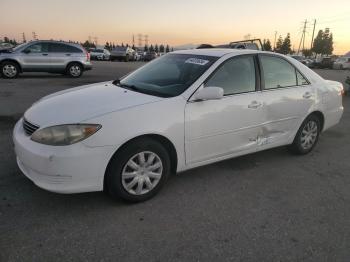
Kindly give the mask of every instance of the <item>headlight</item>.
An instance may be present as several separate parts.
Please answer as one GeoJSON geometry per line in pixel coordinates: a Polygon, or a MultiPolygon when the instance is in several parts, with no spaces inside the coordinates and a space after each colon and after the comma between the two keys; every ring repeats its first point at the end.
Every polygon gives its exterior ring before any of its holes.
{"type": "Polygon", "coordinates": [[[37,130],[31,137],[31,140],[42,144],[58,146],[70,145],[76,143],[85,139],[92,135],[100,129],[102,125],[90,124],[70,124],[66,125],[61,125],[49,127],[42,129],[37,130]]]}

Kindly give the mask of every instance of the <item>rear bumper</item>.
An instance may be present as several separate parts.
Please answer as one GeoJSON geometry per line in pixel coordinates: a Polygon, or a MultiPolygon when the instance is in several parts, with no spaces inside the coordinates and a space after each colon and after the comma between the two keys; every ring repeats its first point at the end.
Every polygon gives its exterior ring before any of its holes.
{"type": "Polygon", "coordinates": [[[84,69],[84,71],[87,71],[92,69],[92,65],[91,62],[87,62],[89,63],[86,63],[83,65],[84,69]]]}

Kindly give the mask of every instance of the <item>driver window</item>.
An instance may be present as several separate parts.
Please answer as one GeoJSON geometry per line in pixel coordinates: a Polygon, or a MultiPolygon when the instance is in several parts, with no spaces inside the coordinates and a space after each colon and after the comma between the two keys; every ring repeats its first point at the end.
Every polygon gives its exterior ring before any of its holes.
{"type": "Polygon", "coordinates": [[[209,79],[205,84],[205,87],[211,86],[220,87],[224,89],[224,95],[229,95],[250,92],[255,91],[256,85],[255,69],[254,56],[243,56],[241,57],[236,57],[225,62],[209,79]]]}
{"type": "Polygon", "coordinates": [[[25,51],[29,51],[31,53],[39,53],[48,52],[48,50],[47,45],[46,45],[42,43],[38,43],[34,44],[25,49],[25,51]]]}

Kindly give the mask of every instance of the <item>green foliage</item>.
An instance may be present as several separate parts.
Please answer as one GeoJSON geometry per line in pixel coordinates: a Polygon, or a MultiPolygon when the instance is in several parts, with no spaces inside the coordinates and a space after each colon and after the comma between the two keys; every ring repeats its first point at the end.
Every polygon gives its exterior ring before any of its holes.
{"type": "Polygon", "coordinates": [[[147,52],[148,52],[149,48],[148,49],[148,45],[145,45],[144,47],[144,51],[147,52]]]}
{"type": "Polygon", "coordinates": [[[84,43],[81,43],[82,46],[87,49],[90,48],[96,48],[96,46],[93,42],[89,42],[87,39],[84,43]]]}
{"type": "Polygon", "coordinates": [[[303,56],[307,57],[311,57],[312,55],[312,50],[310,49],[306,49],[302,50],[302,52],[303,56]]]}
{"type": "Polygon", "coordinates": [[[157,54],[159,52],[159,48],[157,43],[154,48],[154,50],[157,54]]]}
{"type": "Polygon", "coordinates": [[[164,52],[169,53],[170,51],[169,45],[166,45],[166,51],[164,52]]]}
{"type": "Polygon", "coordinates": [[[4,44],[5,43],[9,43],[15,46],[18,44],[16,40],[14,39],[12,40],[5,36],[3,39],[4,44]]]}
{"type": "Polygon", "coordinates": [[[283,39],[281,35],[280,35],[277,41],[276,46],[274,51],[278,53],[282,53],[282,51],[283,39]]]}
{"type": "Polygon", "coordinates": [[[149,48],[149,51],[152,52],[154,52],[154,48],[152,44],[151,45],[149,48]]]}
{"type": "Polygon", "coordinates": [[[159,52],[162,53],[166,52],[165,51],[165,48],[163,44],[161,44],[159,48],[159,52]]]}
{"type": "Polygon", "coordinates": [[[272,51],[272,48],[271,43],[269,39],[265,40],[264,38],[263,43],[263,49],[266,51],[272,51]]]}
{"type": "Polygon", "coordinates": [[[333,36],[328,27],[324,30],[326,31],[320,30],[314,40],[313,45],[312,51],[316,53],[317,54],[327,55],[331,55],[333,51],[333,36]]]}

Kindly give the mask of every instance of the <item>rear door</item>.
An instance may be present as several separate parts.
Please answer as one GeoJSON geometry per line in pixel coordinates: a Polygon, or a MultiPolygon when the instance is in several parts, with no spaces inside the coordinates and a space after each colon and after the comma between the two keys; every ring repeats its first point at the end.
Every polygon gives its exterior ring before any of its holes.
{"type": "Polygon", "coordinates": [[[21,60],[21,64],[24,71],[45,71],[49,69],[51,64],[50,57],[48,50],[48,43],[44,42],[38,42],[31,45],[30,45],[22,51],[21,60]]]}
{"type": "Polygon", "coordinates": [[[285,144],[291,142],[303,119],[307,116],[315,102],[315,89],[310,83],[290,62],[283,58],[278,56],[264,54],[260,54],[259,57],[261,71],[262,89],[262,101],[266,110],[265,123],[262,132],[259,136],[261,150],[265,147],[270,147],[285,144]]]}
{"type": "Polygon", "coordinates": [[[83,51],[80,49],[76,47],[63,43],[50,43],[49,46],[49,51],[51,58],[52,70],[55,71],[60,71],[65,70],[65,69],[69,62],[74,61],[78,61],[79,57],[83,56],[83,51]]]}

